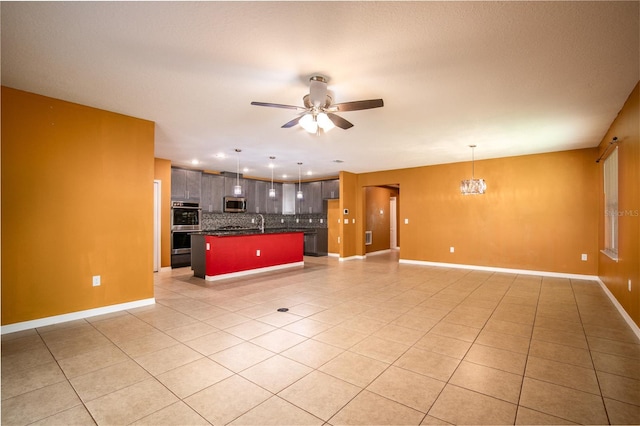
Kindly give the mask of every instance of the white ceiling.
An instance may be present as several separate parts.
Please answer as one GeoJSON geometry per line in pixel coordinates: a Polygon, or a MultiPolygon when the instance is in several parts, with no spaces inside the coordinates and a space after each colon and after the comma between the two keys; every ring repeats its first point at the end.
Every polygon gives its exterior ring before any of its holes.
{"type": "Polygon", "coordinates": [[[269,156],[276,156],[276,178],[285,173],[296,180],[299,162],[317,177],[336,175],[340,169],[357,173],[470,160],[470,144],[476,144],[475,159],[483,159],[597,146],[639,78],[640,2],[331,2],[1,2],[2,85],[154,121],[156,125],[155,156],[189,167],[192,158],[200,161],[199,169],[236,171],[235,147],[242,149],[239,160],[247,175],[270,177],[269,156]],[[316,137],[297,127],[285,129],[279,127],[297,115],[293,110],[250,106],[251,101],[302,105],[302,96],[308,93],[308,78],[316,73],[327,77],[336,102],[384,98],[384,108],[340,113],[355,126],[348,130],[336,129],[316,137]],[[227,155],[226,159],[215,158],[219,152],[227,155]]]}

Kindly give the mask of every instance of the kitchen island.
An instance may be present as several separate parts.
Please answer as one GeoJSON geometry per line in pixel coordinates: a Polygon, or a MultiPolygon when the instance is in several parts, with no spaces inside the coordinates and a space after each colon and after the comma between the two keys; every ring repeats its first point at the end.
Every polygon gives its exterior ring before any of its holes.
{"type": "Polygon", "coordinates": [[[231,232],[218,232],[214,231],[195,233],[191,235],[192,257],[192,268],[196,277],[203,278],[208,281],[213,281],[280,269],[304,266],[304,232],[280,229],[276,230],[250,230],[231,232]]]}

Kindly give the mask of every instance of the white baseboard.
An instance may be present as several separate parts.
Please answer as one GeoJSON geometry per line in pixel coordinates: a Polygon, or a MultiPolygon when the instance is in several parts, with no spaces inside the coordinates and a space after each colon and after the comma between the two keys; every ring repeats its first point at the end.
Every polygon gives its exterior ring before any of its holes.
{"type": "Polygon", "coordinates": [[[533,270],[517,269],[494,267],[471,265],[447,263],[423,261],[400,259],[399,263],[411,264],[429,266],[446,267],[450,268],[467,269],[479,270],[495,272],[520,274],[523,275],[532,275],[552,277],[563,278],[587,280],[598,280],[598,275],[589,275],[565,273],[533,270]]]}
{"type": "Polygon", "coordinates": [[[382,249],[384,250],[379,250],[366,253],[365,257],[366,256],[370,256],[382,254],[386,254],[391,252],[393,250],[389,249],[382,249]]]}
{"type": "Polygon", "coordinates": [[[100,315],[131,309],[155,304],[155,298],[148,298],[135,301],[101,307],[59,315],[33,320],[26,321],[7,325],[1,327],[0,334],[6,334],[30,329],[52,325],[65,322],[88,318],[100,315]]]}
{"type": "Polygon", "coordinates": [[[327,253],[328,257],[340,257],[339,253],[328,253],[328,255],[327,253]]]}
{"type": "Polygon", "coordinates": [[[205,281],[216,281],[250,275],[271,271],[273,271],[287,268],[300,267],[304,267],[304,261],[299,262],[295,262],[279,265],[248,270],[218,275],[210,276],[205,274],[205,281]]]}
{"type": "Polygon", "coordinates": [[[358,260],[361,260],[366,258],[366,256],[354,255],[354,256],[345,257],[341,257],[340,256],[339,261],[358,260]]]}
{"type": "Polygon", "coordinates": [[[597,280],[601,287],[605,293],[609,298],[621,315],[625,321],[630,327],[638,339],[640,340],[640,328],[633,320],[619,302],[607,287],[602,280],[598,276],[597,280]]]}

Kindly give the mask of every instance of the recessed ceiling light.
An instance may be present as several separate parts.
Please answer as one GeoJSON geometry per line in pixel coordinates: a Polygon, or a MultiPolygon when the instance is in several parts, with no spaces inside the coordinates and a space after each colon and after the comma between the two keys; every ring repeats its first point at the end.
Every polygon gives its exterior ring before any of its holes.
{"type": "Polygon", "coordinates": [[[191,162],[192,165],[196,165],[200,163],[199,162],[197,159],[193,159],[191,162]]]}
{"type": "Polygon", "coordinates": [[[214,156],[217,158],[221,158],[219,159],[225,158],[225,154],[223,153],[218,153],[214,156]]]}
{"type": "Polygon", "coordinates": [[[244,174],[245,173],[249,171],[250,170],[246,167],[244,168],[243,169],[244,174]]]}
{"type": "Polygon", "coordinates": [[[284,174],[283,173],[282,178],[287,178],[287,176],[288,175],[284,174]]]}
{"type": "Polygon", "coordinates": [[[310,176],[312,175],[312,171],[308,171],[306,174],[310,176]]]}
{"type": "Polygon", "coordinates": [[[345,161],[337,159],[336,160],[332,160],[332,162],[337,163],[342,163],[345,161]]]}

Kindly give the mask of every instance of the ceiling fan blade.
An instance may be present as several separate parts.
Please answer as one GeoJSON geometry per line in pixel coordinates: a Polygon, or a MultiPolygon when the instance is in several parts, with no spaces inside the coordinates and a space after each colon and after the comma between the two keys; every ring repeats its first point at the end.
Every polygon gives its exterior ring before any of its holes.
{"type": "Polygon", "coordinates": [[[261,106],[270,107],[281,108],[299,110],[306,110],[306,108],[297,106],[288,105],[271,103],[259,102],[254,102],[251,102],[251,105],[261,106]]]}
{"type": "Polygon", "coordinates": [[[366,100],[349,102],[334,104],[330,106],[339,112],[350,111],[362,110],[375,108],[382,107],[384,104],[382,99],[374,99],[370,100],[366,100]]]}
{"type": "Polygon", "coordinates": [[[281,126],[281,128],[290,128],[298,124],[300,120],[305,114],[303,114],[299,116],[281,126]]]}
{"type": "Polygon", "coordinates": [[[353,124],[341,117],[335,114],[331,113],[327,113],[327,115],[334,125],[343,129],[348,129],[354,126],[353,125],[353,124]]]}

